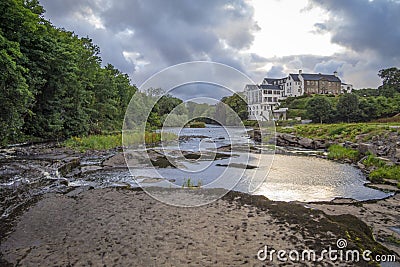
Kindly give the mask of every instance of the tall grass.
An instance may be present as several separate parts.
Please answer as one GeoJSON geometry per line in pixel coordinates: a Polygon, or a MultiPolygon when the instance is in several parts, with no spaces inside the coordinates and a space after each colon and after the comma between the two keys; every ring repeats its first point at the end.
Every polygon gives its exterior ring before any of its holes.
{"type": "MultiPolygon", "coordinates": [[[[64,142],[64,146],[81,151],[92,150],[106,150],[116,148],[122,146],[122,135],[120,132],[119,134],[109,135],[93,135],[82,137],[72,137],[64,142]]],[[[143,133],[137,132],[133,132],[124,134],[124,145],[156,144],[162,141],[169,141],[178,139],[176,134],[170,133],[163,133],[147,132],[143,133]]]]}
{"type": "Polygon", "coordinates": [[[358,151],[340,146],[341,145],[331,145],[328,149],[328,157],[329,159],[342,160],[349,159],[354,162],[358,160],[360,156],[358,151]]]}
{"type": "Polygon", "coordinates": [[[396,166],[386,166],[378,168],[372,171],[369,175],[370,180],[374,182],[381,182],[384,180],[382,179],[387,179],[396,180],[400,182],[400,166],[398,165],[394,165],[396,166]]]}
{"type": "Polygon", "coordinates": [[[382,167],[386,166],[386,162],[384,160],[380,159],[373,155],[368,155],[361,163],[367,167],[373,167],[371,166],[378,167],[382,167]]]}
{"type": "Polygon", "coordinates": [[[93,135],[82,137],[72,137],[64,142],[64,146],[81,151],[92,150],[105,150],[114,148],[122,146],[122,134],[117,134],[115,135],[93,135]]]}

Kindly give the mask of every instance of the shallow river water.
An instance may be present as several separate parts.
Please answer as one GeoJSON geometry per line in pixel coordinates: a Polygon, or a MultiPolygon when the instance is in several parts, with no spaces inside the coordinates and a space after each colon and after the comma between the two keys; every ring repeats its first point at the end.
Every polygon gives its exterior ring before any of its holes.
{"type": "MultiPolygon", "coordinates": [[[[190,179],[191,184],[196,185],[201,184],[201,188],[220,188],[231,189],[248,193],[263,195],[272,200],[309,202],[314,201],[327,201],[337,198],[352,198],[358,200],[381,199],[390,195],[387,193],[366,187],[367,180],[360,170],[348,164],[342,164],[315,157],[291,155],[276,155],[265,147],[260,147],[253,143],[245,130],[237,128],[224,128],[209,125],[202,129],[193,129],[185,128],[181,130],[172,128],[167,130],[187,138],[181,138],[179,143],[169,144],[163,148],[166,155],[174,155],[181,150],[197,152],[226,154],[230,156],[215,160],[206,159],[178,161],[178,168],[137,168],[133,167],[129,170],[123,169],[105,169],[101,168],[102,157],[95,157],[81,160],[81,165],[97,165],[101,170],[76,176],[64,177],[48,168],[48,163],[33,155],[26,159],[17,157],[8,159],[2,159],[0,163],[0,197],[2,205],[1,210],[2,217],[7,216],[18,206],[35,196],[50,192],[67,192],[74,188],[85,186],[91,186],[95,188],[123,186],[128,185],[132,187],[143,186],[174,186],[179,188],[190,179]],[[243,151],[243,147],[250,147],[254,148],[251,153],[243,151]],[[232,149],[226,150],[217,149],[229,145],[232,149]],[[252,169],[246,167],[257,167],[252,169]]],[[[152,149],[162,150],[161,146],[152,149]]]]}
{"type": "MultiPolygon", "coordinates": [[[[235,185],[230,182],[233,177],[241,177],[233,189],[239,191],[256,194],[263,195],[272,200],[287,201],[327,201],[337,198],[352,198],[358,200],[378,199],[388,197],[387,193],[366,187],[367,180],[360,170],[352,166],[310,156],[283,155],[271,153],[246,153],[233,150],[236,146],[247,144],[255,145],[243,129],[235,128],[224,129],[220,127],[210,126],[202,129],[193,129],[185,128],[180,131],[172,128],[168,131],[177,133],[181,136],[207,136],[208,138],[194,138],[179,143],[180,150],[207,151],[226,145],[233,145],[232,158],[213,161],[204,161],[186,162],[182,164],[187,168],[183,169],[166,168],[162,169],[131,169],[132,174],[138,177],[161,177],[169,180],[173,180],[175,184],[182,185],[189,177],[195,186],[200,180],[202,186],[211,188],[220,187],[230,189],[235,185]],[[256,166],[257,169],[229,168],[228,173],[225,167],[217,166],[230,163],[246,164],[256,166]],[[222,175],[229,176],[228,178],[217,180],[222,175]]],[[[177,150],[177,146],[168,146],[164,149],[177,150]]]]}

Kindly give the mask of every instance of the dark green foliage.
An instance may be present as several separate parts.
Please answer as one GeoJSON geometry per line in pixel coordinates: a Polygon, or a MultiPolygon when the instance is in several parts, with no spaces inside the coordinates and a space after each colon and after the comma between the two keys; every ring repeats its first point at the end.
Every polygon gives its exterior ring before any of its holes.
{"type": "Polygon", "coordinates": [[[380,182],[384,179],[389,179],[396,180],[400,181],[400,166],[396,165],[394,166],[388,166],[380,167],[374,170],[370,173],[369,178],[370,180],[376,182],[380,182]]]}
{"type": "Polygon", "coordinates": [[[399,69],[395,67],[392,67],[387,69],[383,69],[379,71],[378,75],[382,80],[383,84],[378,88],[381,90],[385,90],[392,89],[395,91],[400,92],[400,69],[399,69]]]}
{"type": "MultiPolygon", "coordinates": [[[[366,88],[368,89],[353,90],[352,94],[348,94],[337,96],[324,96],[331,104],[330,114],[322,121],[326,123],[339,122],[366,122],[384,118],[392,117],[400,113],[400,70],[396,68],[388,68],[380,71],[378,75],[382,78],[382,84],[378,89],[366,88]]],[[[285,107],[289,108],[288,115],[289,118],[300,117],[313,119],[314,122],[320,122],[321,109],[315,109],[312,105],[310,108],[309,104],[315,104],[314,99],[322,97],[317,95],[306,95],[299,97],[289,97],[285,100],[281,102],[281,107],[285,107]]]]}
{"type": "Polygon", "coordinates": [[[247,104],[243,97],[236,93],[235,94],[229,97],[225,97],[220,101],[222,102],[229,106],[239,117],[242,121],[245,120],[247,120],[249,114],[248,113],[247,108],[247,104]]]}
{"type": "Polygon", "coordinates": [[[184,102],[180,99],[172,96],[168,94],[162,96],[155,102],[159,94],[163,93],[161,88],[156,90],[152,89],[153,90],[147,90],[146,93],[143,93],[144,102],[148,102],[154,104],[150,113],[147,119],[147,129],[149,130],[153,128],[157,128],[163,126],[166,118],[172,111],[174,115],[180,115],[187,114],[187,109],[182,103],[184,102]],[[153,93],[157,91],[159,93],[153,93]]]}
{"type": "Polygon", "coordinates": [[[315,122],[323,123],[324,121],[328,120],[333,111],[332,105],[331,104],[325,96],[316,96],[308,101],[307,103],[307,107],[306,108],[308,116],[315,122]]]}
{"type": "Polygon", "coordinates": [[[0,104],[0,145],[4,144],[15,139],[18,135],[23,124],[23,117],[29,110],[29,105],[32,99],[32,95],[28,88],[24,75],[27,70],[17,63],[23,56],[20,52],[18,43],[9,41],[0,34],[0,104]]]}
{"type": "MultiPolygon", "coordinates": [[[[162,96],[157,102],[158,110],[160,116],[167,115],[173,111],[176,107],[183,103],[183,101],[182,100],[167,94],[167,95],[162,96]]],[[[178,114],[181,115],[183,114],[178,114]]]]}
{"type": "Polygon", "coordinates": [[[99,55],[99,49],[89,38],[81,38],[70,32],[61,29],[57,29],[42,17],[44,11],[37,0],[26,1],[20,0],[2,0],[0,4],[0,61],[1,65],[0,96],[1,103],[0,132],[0,145],[18,141],[21,134],[51,139],[64,138],[70,136],[113,130],[121,128],[126,106],[136,89],[131,85],[127,75],[121,73],[110,65],[102,69],[99,55]]]}
{"type": "Polygon", "coordinates": [[[340,95],[339,101],[336,108],[337,108],[338,117],[342,119],[342,121],[351,122],[353,122],[359,120],[360,111],[359,106],[359,100],[357,95],[351,94],[345,94],[341,96],[340,95]]]}

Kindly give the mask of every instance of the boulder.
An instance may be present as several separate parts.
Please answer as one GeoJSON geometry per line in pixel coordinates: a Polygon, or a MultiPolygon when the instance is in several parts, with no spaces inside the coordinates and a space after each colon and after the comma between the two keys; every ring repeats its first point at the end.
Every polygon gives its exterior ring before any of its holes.
{"type": "Polygon", "coordinates": [[[386,156],[388,153],[390,149],[391,148],[385,145],[380,145],[376,150],[376,154],[379,156],[386,156]]]}
{"type": "Polygon", "coordinates": [[[312,139],[306,138],[301,138],[300,140],[299,138],[298,144],[303,147],[305,148],[312,149],[314,148],[314,141],[312,139]]]}
{"type": "Polygon", "coordinates": [[[364,155],[368,153],[369,151],[369,153],[373,153],[374,155],[374,146],[372,144],[364,143],[360,143],[358,147],[359,154],[360,153],[364,155]]]}
{"type": "Polygon", "coordinates": [[[103,166],[107,167],[116,168],[127,168],[127,166],[124,155],[123,153],[119,153],[109,158],[104,161],[103,162],[103,166]]]}
{"type": "Polygon", "coordinates": [[[317,149],[325,149],[327,146],[327,142],[324,140],[314,140],[314,148],[317,149]]]}
{"type": "Polygon", "coordinates": [[[396,148],[394,154],[394,158],[398,161],[400,161],[400,148],[396,148]]]}
{"type": "Polygon", "coordinates": [[[281,134],[279,137],[284,140],[290,143],[298,143],[298,137],[294,135],[288,134],[281,134]]]}

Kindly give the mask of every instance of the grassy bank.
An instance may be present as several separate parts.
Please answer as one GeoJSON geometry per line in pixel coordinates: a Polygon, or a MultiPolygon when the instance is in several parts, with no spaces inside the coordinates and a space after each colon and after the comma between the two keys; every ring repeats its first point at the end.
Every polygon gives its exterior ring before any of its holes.
{"type": "Polygon", "coordinates": [[[400,134],[400,128],[396,128],[396,126],[400,127],[400,123],[341,123],[339,124],[316,124],[296,125],[292,127],[277,127],[277,132],[293,134],[297,136],[305,137],[313,139],[328,140],[335,140],[339,142],[349,141],[353,142],[357,141],[356,137],[363,141],[367,141],[372,139],[372,137],[377,135],[384,136],[392,132],[396,132],[400,134]]]}
{"type": "Polygon", "coordinates": [[[358,160],[359,160],[360,156],[359,152],[355,150],[343,147],[344,146],[336,145],[331,145],[328,149],[328,157],[329,159],[338,160],[344,160],[348,159],[354,162],[358,160]]]}
{"type": "MultiPolygon", "coordinates": [[[[67,140],[63,143],[66,147],[81,151],[82,152],[89,150],[106,150],[116,148],[122,146],[122,133],[117,134],[103,135],[93,135],[82,137],[72,137],[67,140]]],[[[131,133],[124,135],[125,143],[128,143],[129,145],[152,144],[156,144],[162,141],[160,140],[166,141],[177,140],[177,135],[170,133],[164,133],[162,136],[160,133],[150,132],[146,132],[145,134],[141,133],[131,133]]]]}
{"type": "Polygon", "coordinates": [[[370,169],[371,169],[371,171],[369,175],[369,179],[373,182],[377,183],[381,183],[384,182],[384,179],[388,179],[393,180],[398,182],[397,186],[400,188],[400,166],[398,165],[393,165],[373,155],[368,155],[362,162],[363,165],[370,169]]]}

